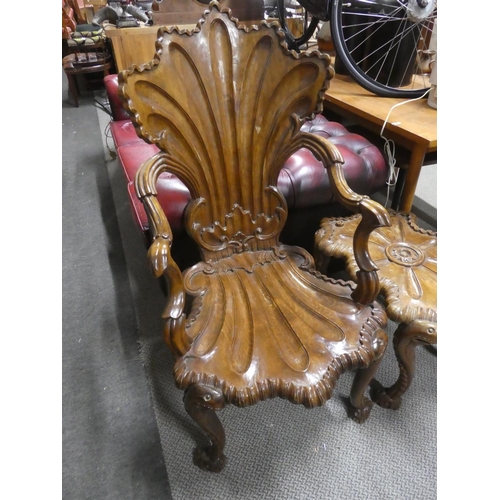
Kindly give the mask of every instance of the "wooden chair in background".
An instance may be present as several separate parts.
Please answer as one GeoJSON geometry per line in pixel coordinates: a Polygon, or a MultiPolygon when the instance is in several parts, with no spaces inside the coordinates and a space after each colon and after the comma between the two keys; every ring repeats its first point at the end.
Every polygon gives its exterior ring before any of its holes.
{"type": "MultiPolygon", "coordinates": [[[[97,74],[99,84],[103,84],[104,77],[108,75],[112,70],[114,63],[111,51],[108,46],[108,42],[101,27],[93,25],[76,25],[70,37],[66,42],[66,50],[67,54],[62,58],[62,66],[68,80],[68,90],[76,107],[80,106],[78,97],[80,92],[77,80],[81,77],[85,79],[90,75],[97,74]]],[[[88,86],[88,81],[83,82],[88,86]]]]}
{"type": "Polygon", "coordinates": [[[323,405],[332,395],[337,378],[346,371],[356,371],[348,405],[348,415],[361,424],[369,415],[373,403],[364,395],[386,349],[386,314],[375,299],[379,291],[378,278],[367,248],[368,235],[376,228],[390,224],[387,211],[379,204],[352,191],[344,180],[341,156],[334,145],[322,137],[300,130],[301,124],[321,111],[323,95],[333,75],[329,56],[317,52],[297,54],[288,50],[279,24],[263,22],[251,29],[238,24],[228,11],[214,1],[193,32],[165,27],[159,35],[155,60],[139,67],[133,66],[119,74],[121,95],[140,136],[160,148],[160,152],[144,163],[136,175],[135,189],[148,214],[152,243],[147,253],[153,275],[164,281],[167,298],[164,313],[164,337],[175,358],[174,375],[177,387],[184,391],[185,410],[209,437],[210,446],[194,450],[194,463],[204,470],[219,471],[224,467],[225,432],[215,412],[230,404],[245,407],[276,396],[310,408],[323,405]],[[286,159],[303,146],[312,151],[328,171],[334,195],[349,209],[362,215],[354,239],[354,254],[361,265],[359,285],[331,279],[315,270],[313,258],[304,249],[280,244],[280,234],[289,212],[284,198],[276,186],[278,174],[286,159]],[[186,230],[199,247],[201,261],[181,273],[171,254],[172,230],[156,197],[155,184],[162,172],[172,172],[188,187],[192,199],[184,215],[186,230]]]}
{"type": "MultiPolygon", "coordinates": [[[[421,229],[417,224],[413,213],[400,213],[390,210],[391,226],[376,229],[370,236],[369,243],[370,254],[377,266],[384,303],[389,318],[399,325],[394,334],[393,344],[399,367],[399,375],[395,383],[389,388],[384,388],[376,379],[371,382],[371,396],[376,403],[385,408],[398,409],[401,403],[401,397],[409,389],[415,374],[415,348],[420,345],[437,345],[437,232],[421,229]]],[[[359,269],[353,246],[353,237],[361,220],[357,214],[347,218],[328,218],[323,220],[316,234],[316,261],[319,268],[325,272],[331,258],[342,259],[351,278],[357,280],[359,269]]]]}

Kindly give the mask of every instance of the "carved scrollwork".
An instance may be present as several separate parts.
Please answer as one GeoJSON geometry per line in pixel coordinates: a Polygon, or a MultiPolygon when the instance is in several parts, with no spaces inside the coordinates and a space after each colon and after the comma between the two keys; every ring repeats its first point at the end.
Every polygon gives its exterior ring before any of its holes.
{"type": "Polygon", "coordinates": [[[282,194],[275,187],[267,187],[265,192],[276,198],[273,215],[269,216],[263,213],[254,216],[251,212],[238,204],[234,204],[231,211],[225,215],[223,222],[216,221],[209,226],[204,227],[199,221],[206,220],[206,215],[200,213],[207,209],[207,205],[204,199],[197,199],[188,210],[187,225],[189,233],[202,248],[214,252],[230,248],[237,253],[248,250],[255,241],[276,240],[285,222],[287,213],[286,202],[282,194]]]}

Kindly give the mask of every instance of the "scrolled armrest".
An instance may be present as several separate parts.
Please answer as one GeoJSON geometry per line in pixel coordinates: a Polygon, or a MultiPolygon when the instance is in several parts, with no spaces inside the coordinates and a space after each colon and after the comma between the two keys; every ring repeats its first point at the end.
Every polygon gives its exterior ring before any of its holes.
{"type": "Polygon", "coordinates": [[[189,348],[191,341],[185,332],[185,315],[184,310],[186,299],[186,294],[181,272],[171,254],[171,248],[173,237],[169,222],[157,198],[156,182],[161,173],[167,170],[169,163],[169,156],[163,153],[159,153],[144,163],[138,171],[135,178],[135,188],[138,196],[143,204],[149,220],[152,242],[148,250],[148,257],[151,269],[154,276],[165,280],[167,287],[167,303],[162,316],[165,321],[164,335],[168,346],[178,355],[183,355],[189,348]]]}
{"type": "Polygon", "coordinates": [[[356,230],[353,239],[353,251],[359,270],[357,274],[357,286],[352,295],[353,300],[365,304],[373,302],[381,289],[377,272],[378,268],[371,258],[368,249],[368,243],[371,232],[377,228],[391,225],[389,214],[383,206],[365,195],[360,195],[352,190],[348,185],[344,175],[342,156],[334,144],[319,136],[303,131],[298,137],[303,147],[309,149],[318,160],[327,168],[331,187],[336,197],[341,204],[351,211],[362,215],[361,221],[356,230]]]}

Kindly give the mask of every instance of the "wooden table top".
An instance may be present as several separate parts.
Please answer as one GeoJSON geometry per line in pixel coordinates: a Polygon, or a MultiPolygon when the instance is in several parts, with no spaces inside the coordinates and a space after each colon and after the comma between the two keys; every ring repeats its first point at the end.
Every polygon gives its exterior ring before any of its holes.
{"type": "MultiPolygon", "coordinates": [[[[404,98],[388,98],[377,96],[361,87],[350,77],[336,74],[330,83],[330,88],[325,94],[325,109],[330,104],[340,108],[370,124],[372,129],[380,132],[389,112],[393,106],[408,100],[404,98]]],[[[391,132],[415,144],[422,144],[426,146],[428,152],[437,151],[437,110],[427,105],[427,96],[421,99],[408,102],[392,109],[384,131],[391,132]]]]}

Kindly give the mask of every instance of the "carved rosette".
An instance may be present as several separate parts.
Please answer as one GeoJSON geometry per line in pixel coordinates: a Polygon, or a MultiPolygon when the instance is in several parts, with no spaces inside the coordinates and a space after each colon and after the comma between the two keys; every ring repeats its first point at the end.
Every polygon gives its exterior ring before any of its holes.
{"type": "MultiPolygon", "coordinates": [[[[414,214],[403,214],[390,211],[392,226],[377,229],[370,235],[369,250],[374,262],[378,268],[382,293],[386,296],[388,316],[398,322],[409,323],[416,319],[437,322],[437,233],[418,227],[414,214]]],[[[355,279],[358,267],[354,258],[352,244],[353,236],[360,219],[359,214],[351,217],[343,218],[325,219],[317,233],[316,240],[317,248],[326,255],[345,259],[349,274],[355,279]]]]}

